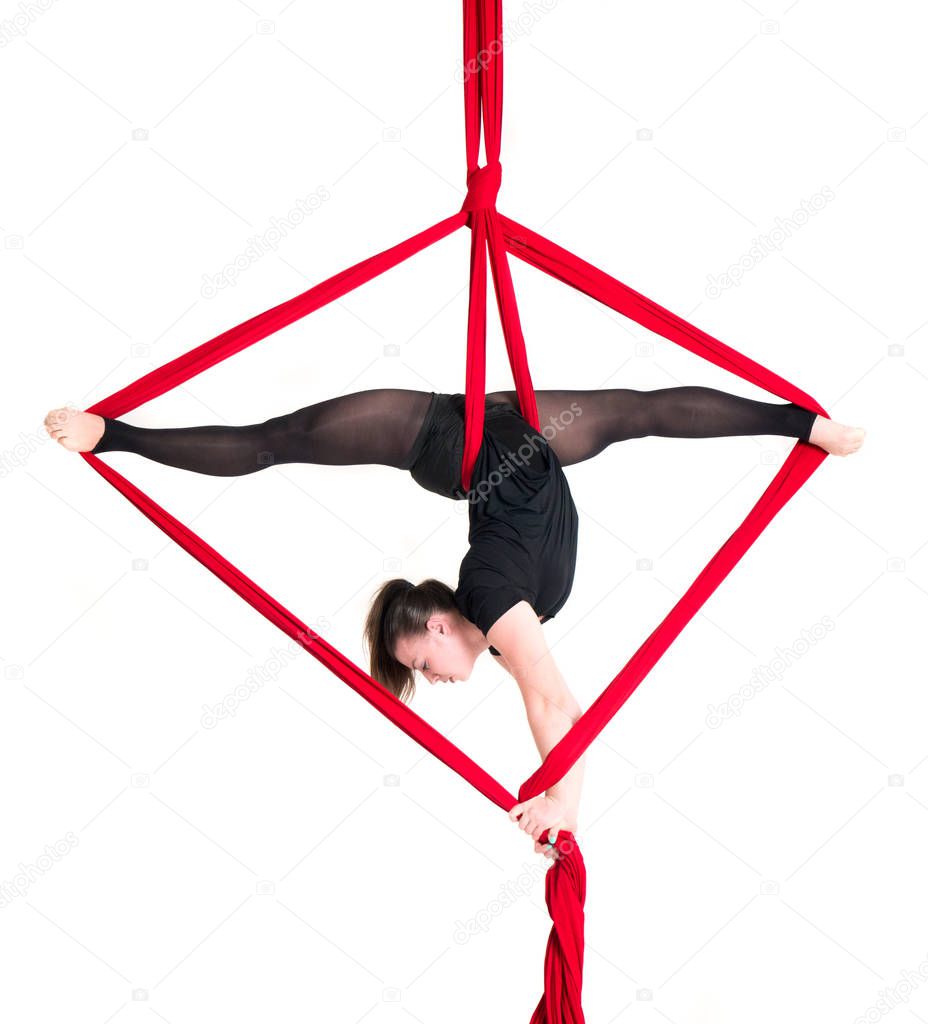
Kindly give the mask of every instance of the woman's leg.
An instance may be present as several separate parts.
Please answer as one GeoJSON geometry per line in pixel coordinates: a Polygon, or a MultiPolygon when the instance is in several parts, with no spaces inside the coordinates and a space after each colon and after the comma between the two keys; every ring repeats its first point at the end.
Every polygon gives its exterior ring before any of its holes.
{"type": "MultiPolygon", "coordinates": [[[[563,466],[589,459],[617,441],[650,436],[699,438],[742,435],[782,435],[808,440],[816,414],[793,403],[769,403],[742,397],[712,388],[697,386],[682,386],[653,390],[611,389],[587,390],[547,390],[535,391],[541,428],[551,424],[557,430],[548,440],[563,466]]],[[[516,391],[494,392],[489,398],[508,402],[518,409],[516,391]]]]}
{"type": "Polygon", "coordinates": [[[375,463],[399,467],[406,458],[418,434],[430,402],[430,392],[386,388],[358,392],[332,398],[256,424],[237,426],[212,425],[168,428],[144,428],[106,417],[104,434],[91,451],[95,454],[113,450],[130,451],[167,465],[216,476],[237,476],[252,473],[273,464],[304,462],[331,465],[375,463]]]}

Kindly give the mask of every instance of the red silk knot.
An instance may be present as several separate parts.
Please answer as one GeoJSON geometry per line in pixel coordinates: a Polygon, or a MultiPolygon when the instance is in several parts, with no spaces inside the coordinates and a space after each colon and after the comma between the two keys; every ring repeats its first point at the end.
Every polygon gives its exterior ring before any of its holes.
{"type": "Polygon", "coordinates": [[[462,211],[483,208],[495,209],[496,198],[501,184],[501,165],[498,160],[485,166],[479,167],[467,174],[467,195],[461,208],[462,211]]]}

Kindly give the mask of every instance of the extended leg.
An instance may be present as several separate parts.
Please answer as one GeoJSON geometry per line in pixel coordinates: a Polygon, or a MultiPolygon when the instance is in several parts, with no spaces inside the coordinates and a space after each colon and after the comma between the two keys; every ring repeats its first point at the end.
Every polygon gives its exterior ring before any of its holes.
{"type": "Polygon", "coordinates": [[[114,450],[131,451],[158,462],[204,474],[220,476],[242,476],[274,464],[298,462],[337,465],[376,463],[398,467],[411,449],[429,405],[430,393],[406,389],[374,389],[332,398],[256,424],[237,426],[212,425],[168,428],[136,427],[118,419],[105,418],[105,432],[93,450],[94,454],[114,450]]]}
{"type": "MultiPolygon", "coordinates": [[[[741,435],[784,435],[808,440],[816,414],[792,403],[767,403],[702,386],[682,386],[654,390],[608,389],[578,391],[564,390],[536,391],[540,427],[550,424],[557,430],[548,440],[564,466],[591,458],[616,441],[649,436],[700,438],[741,435]]],[[[518,408],[516,392],[495,392],[491,398],[507,401],[518,408]]]]}

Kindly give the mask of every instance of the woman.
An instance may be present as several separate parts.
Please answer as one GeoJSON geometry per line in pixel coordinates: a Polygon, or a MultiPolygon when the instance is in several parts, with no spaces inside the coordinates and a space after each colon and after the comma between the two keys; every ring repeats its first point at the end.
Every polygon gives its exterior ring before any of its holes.
{"type": "MultiPolygon", "coordinates": [[[[399,389],[375,389],[335,397],[253,425],[145,428],[67,408],[52,410],[44,420],[49,434],[70,451],[131,451],[164,464],[212,475],[237,477],[278,463],[381,464],[408,471],[420,486],[453,499],[469,501],[469,549],[461,564],[457,589],[431,578],[416,586],[404,579],[387,580],[374,595],[365,626],[372,676],[404,702],[414,692],[416,671],[433,683],[468,680],[477,657],[487,649],[518,683],[536,744],[543,759],[582,713],[547,649],[540,625],[561,610],[572,588],[577,545],[577,514],[562,467],[584,461],[617,441],[652,436],[696,438],[761,434],[797,437],[844,457],[860,448],[865,431],[836,423],[792,403],[765,403],[706,387],[683,386],[646,391],[624,389],[535,391],[541,431],[534,430],[520,415],[515,391],[495,392],[486,396],[484,437],[467,493],[460,481],[464,434],[464,395],[399,389]]],[[[535,839],[535,850],[551,858],[557,851],[538,842],[545,831],[553,842],[559,827],[576,833],[583,756],[553,788],[510,809],[510,818],[535,839]]]]}

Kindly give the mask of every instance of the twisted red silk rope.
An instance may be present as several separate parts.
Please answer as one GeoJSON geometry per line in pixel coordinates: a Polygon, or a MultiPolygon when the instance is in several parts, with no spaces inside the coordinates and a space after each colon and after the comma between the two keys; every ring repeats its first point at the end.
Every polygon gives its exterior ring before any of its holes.
{"type": "MultiPolygon", "coordinates": [[[[498,213],[495,204],[501,181],[499,142],[502,102],[501,7],[499,0],[464,0],[464,84],[468,190],[460,211],[384,251],[342,271],[310,289],[230,329],[156,369],[90,407],[88,411],[111,417],[120,417],[390,269],[464,225],[471,227],[470,299],[467,334],[466,414],[462,484],[467,487],[482,440],[485,387],[486,265],[488,254],[506,346],[523,417],[538,430],[538,417],[507,255],[514,255],[716,365],[784,399],[827,416],[820,404],[789,382],[544,237],[498,213]],[[487,165],[477,167],[482,117],[487,165]]],[[[518,791],[518,802],[541,793],[563,778],[765,528],[826,457],[823,449],[799,441],[753,508],[642,645],[518,791]]],[[[86,452],[85,461],[172,539],[386,717],[507,813],[517,801],[511,793],[458,748],[187,527],[95,455],[86,452]]],[[[545,958],[545,989],[530,1024],[582,1024],[583,909],[586,885],[584,862],[572,832],[562,831],[557,836],[559,855],[546,874],[546,899],[553,923],[545,958]]]]}

